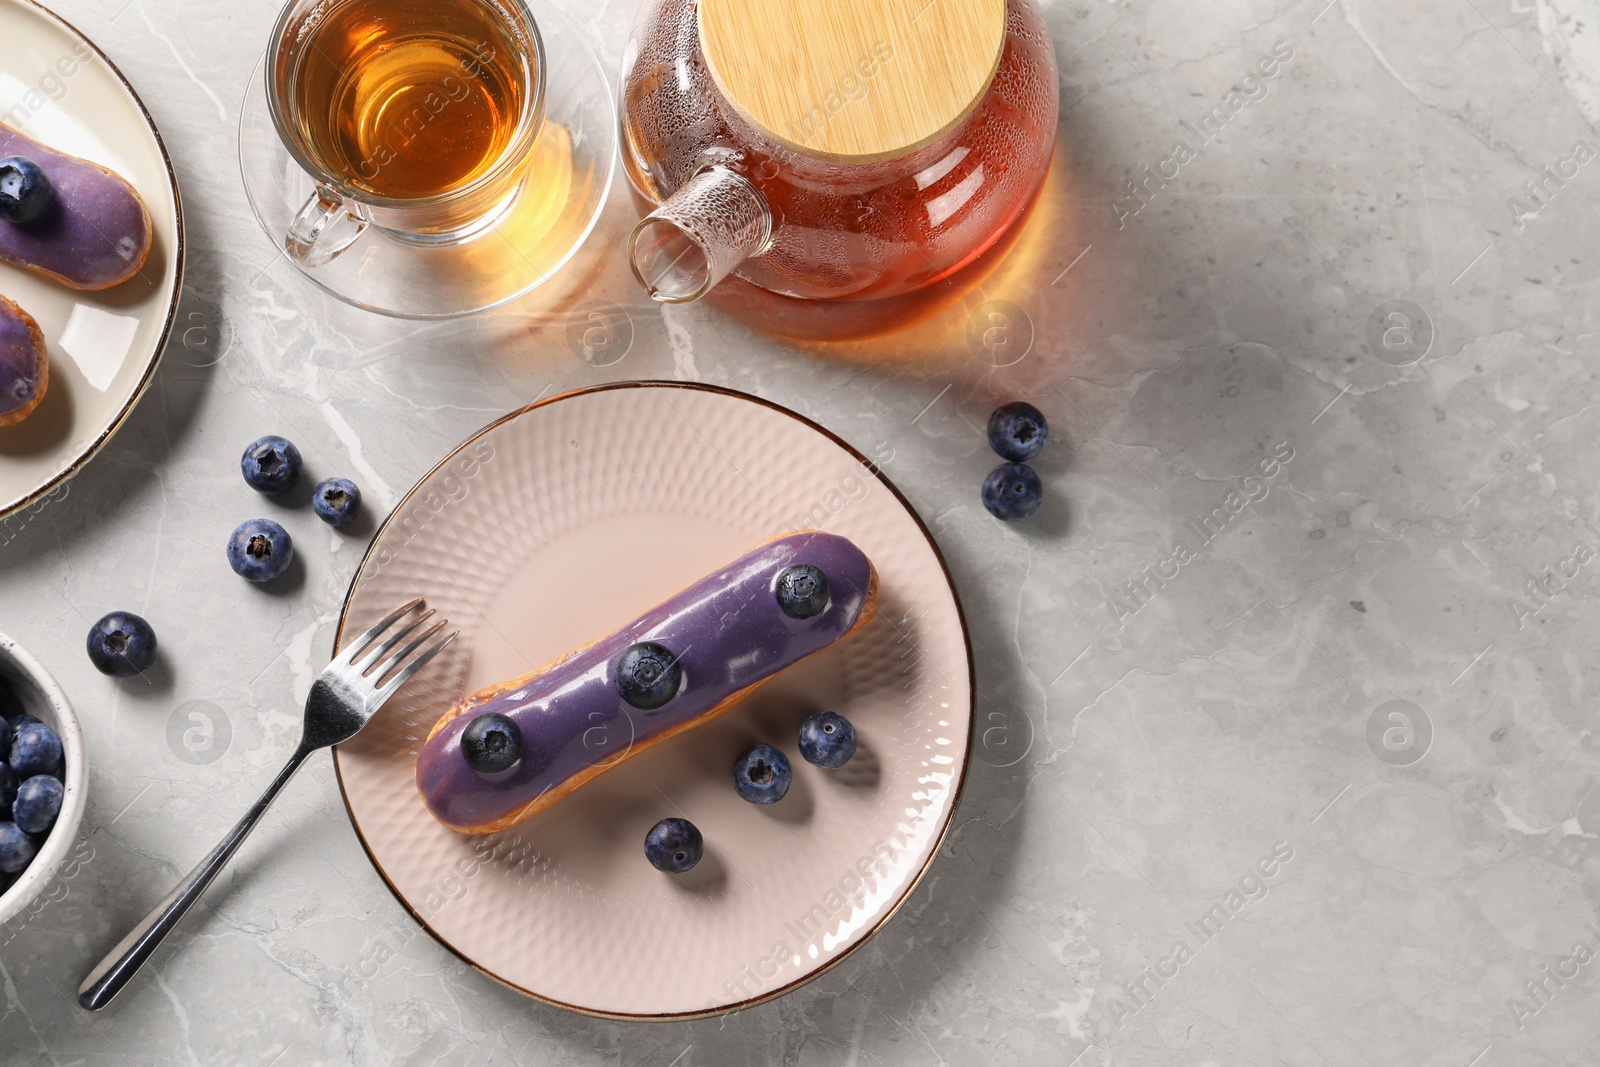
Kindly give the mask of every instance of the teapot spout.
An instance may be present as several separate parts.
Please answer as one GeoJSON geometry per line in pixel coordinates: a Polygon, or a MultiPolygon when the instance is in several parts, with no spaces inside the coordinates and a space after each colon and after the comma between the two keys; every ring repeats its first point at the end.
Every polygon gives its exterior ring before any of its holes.
{"type": "Polygon", "coordinates": [[[770,208],[761,192],[745,177],[726,166],[712,165],[702,169],[635,226],[629,238],[629,258],[633,273],[654,301],[666,303],[685,303],[701,298],[748,257],[763,254],[770,245],[773,229],[770,208]]]}

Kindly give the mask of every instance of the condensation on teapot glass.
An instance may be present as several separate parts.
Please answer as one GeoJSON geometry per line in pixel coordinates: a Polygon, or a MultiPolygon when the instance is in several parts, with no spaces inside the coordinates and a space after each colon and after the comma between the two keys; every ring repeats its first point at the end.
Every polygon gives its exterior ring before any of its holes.
{"type": "MultiPolygon", "coordinates": [[[[646,0],[624,58],[620,95],[624,166],[637,197],[651,210],[630,236],[629,255],[636,277],[655,300],[672,303],[698,299],[730,273],[768,291],[808,300],[876,299],[909,293],[945,278],[980,256],[1028,210],[1048,168],[1056,131],[1058,88],[1053,46],[1034,0],[992,0],[1004,28],[993,70],[970,105],[945,129],[901,152],[851,154],[819,150],[801,141],[847,141],[859,131],[834,125],[859,121],[852,109],[899,63],[901,77],[915,74],[914,62],[936,65],[939,59],[886,37],[865,44],[839,78],[836,92],[816,93],[817,104],[777,127],[795,135],[783,138],[742,110],[719,86],[702,43],[696,0],[646,0]]],[[[721,5],[773,3],[777,0],[707,0],[721,5]]],[[[784,0],[792,8],[844,0],[784,0]]],[[[933,0],[933,4],[966,5],[980,6],[973,0],[933,0]]],[[[854,0],[885,5],[904,0],[854,0]]]]}
{"type": "Polygon", "coordinates": [[[756,187],[734,168],[715,164],[701,168],[669,198],[637,225],[630,236],[629,257],[636,277],[655,300],[677,303],[698,299],[747,259],[765,253],[771,240],[773,228],[769,205],[756,187]]]}

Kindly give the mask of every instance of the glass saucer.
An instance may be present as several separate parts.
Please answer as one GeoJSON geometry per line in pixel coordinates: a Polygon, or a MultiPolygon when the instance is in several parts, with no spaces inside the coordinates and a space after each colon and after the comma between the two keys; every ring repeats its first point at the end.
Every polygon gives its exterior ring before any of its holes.
{"type": "MultiPolygon", "coordinates": [[[[536,289],[571,259],[596,225],[614,177],[617,121],[612,91],[601,65],[573,20],[546,5],[531,5],[543,41],[546,60],[546,119],[532,152],[527,179],[516,199],[495,223],[460,243],[430,247],[401,242],[372,227],[338,257],[313,269],[290,261],[303,276],[333,296],[360,308],[401,318],[434,319],[455,317],[500,306],[536,289]]],[[[241,109],[239,155],[244,188],[257,221],[282,256],[287,227],[315,185],[282,145],[270,116],[265,88],[264,53],[250,79],[241,109]]]]}

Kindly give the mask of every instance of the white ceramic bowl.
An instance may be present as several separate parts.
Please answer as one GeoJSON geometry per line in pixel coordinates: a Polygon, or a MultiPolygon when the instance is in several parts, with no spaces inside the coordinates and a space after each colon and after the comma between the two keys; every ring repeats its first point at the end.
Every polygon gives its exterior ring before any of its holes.
{"type": "Polygon", "coordinates": [[[62,741],[65,768],[64,797],[58,819],[32,863],[0,898],[0,924],[10,920],[22,912],[55,877],[74,842],[85,804],[87,769],[83,740],[78,721],[63,691],[50,674],[10,637],[0,632],[0,675],[12,688],[26,711],[54,729],[62,741]]]}

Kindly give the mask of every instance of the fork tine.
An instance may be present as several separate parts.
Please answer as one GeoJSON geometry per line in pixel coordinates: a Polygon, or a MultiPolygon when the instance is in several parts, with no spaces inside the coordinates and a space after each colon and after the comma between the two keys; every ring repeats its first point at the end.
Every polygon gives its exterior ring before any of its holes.
{"type": "Polygon", "coordinates": [[[361,656],[353,666],[359,673],[366,674],[376,664],[383,659],[388,651],[436,614],[435,610],[430,608],[405,626],[390,636],[370,654],[361,656]]]}
{"type": "MultiPolygon", "coordinates": [[[[385,701],[399,689],[436,655],[460,636],[460,631],[454,631],[427,650],[406,666],[390,681],[384,684],[377,694],[379,701],[385,701]]],[[[444,625],[442,620],[440,626],[444,625]]]]}
{"type": "Polygon", "coordinates": [[[428,641],[449,623],[442,618],[388,658],[367,672],[376,687],[381,688],[387,684],[387,680],[411,654],[428,641]]]}
{"type": "Polygon", "coordinates": [[[335,664],[348,665],[353,662],[354,658],[366,650],[377,637],[403,616],[424,603],[423,598],[418,597],[408,602],[373,626],[354,641],[334,660],[335,664]]]}

